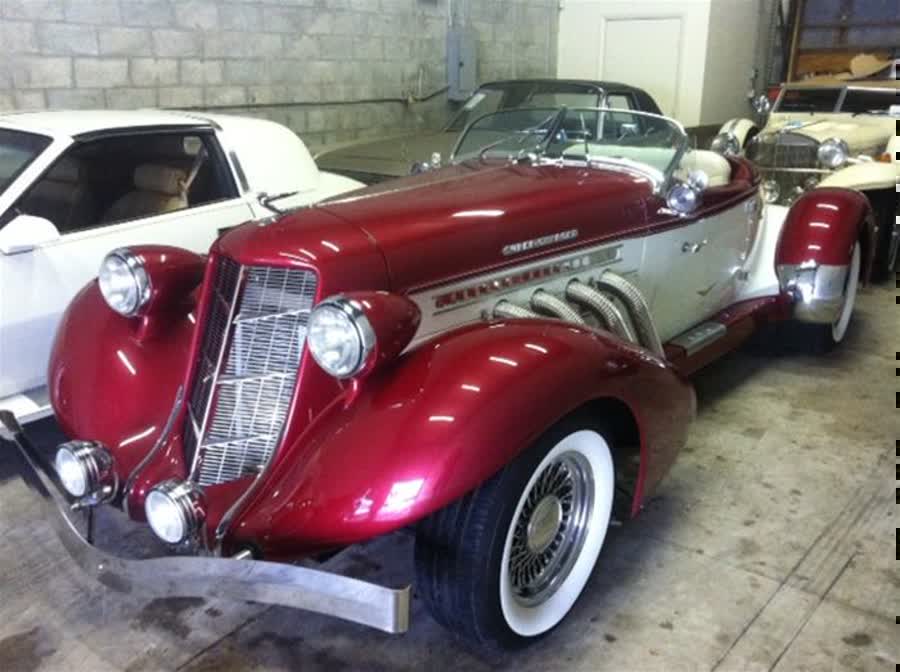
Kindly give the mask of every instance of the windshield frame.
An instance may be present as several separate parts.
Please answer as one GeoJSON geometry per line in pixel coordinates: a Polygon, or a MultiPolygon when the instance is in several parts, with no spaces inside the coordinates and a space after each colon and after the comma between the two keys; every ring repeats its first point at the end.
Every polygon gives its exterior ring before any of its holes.
{"type": "MultiPolygon", "coordinates": [[[[476,96],[486,90],[500,91],[504,96],[515,87],[522,86],[530,86],[529,99],[538,89],[543,87],[563,89],[567,87],[583,87],[589,90],[584,92],[596,95],[598,104],[605,103],[609,92],[604,87],[588,82],[565,80],[529,80],[508,80],[484,83],[475,90],[444,126],[443,132],[462,133],[466,131],[469,124],[465,124],[459,129],[454,128],[458,120],[473,110],[466,110],[466,105],[476,96]]],[[[505,108],[495,112],[518,109],[526,109],[539,106],[524,105],[505,108]]],[[[484,114],[472,119],[469,123],[474,122],[484,114]]]]}
{"type": "Polygon", "coordinates": [[[900,88],[892,88],[888,86],[862,86],[850,84],[841,85],[837,84],[825,85],[820,86],[782,86],[780,91],[772,108],[772,114],[866,114],[860,113],[844,112],[843,107],[849,91],[868,91],[890,93],[900,96],[900,88]],[[780,109],[783,98],[788,90],[795,91],[838,90],[837,96],[834,107],[830,110],[816,111],[808,111],[784,110],[780,109]]]}
{"type": "Polygon", "coordinates": [[[34,154],[14,171],[5,182],[0,180],[0,196],[8,191],[25,171],[41,156],[46,152],[49,147],[53,144],[54,140],[51,136],[10,126],[0,125],[0,134],[7,133],[14,135],[24,136],[31,139],[35,146],[34,154]]]}
{"type": "MultiPolygon", "coordinates": [[[[680,141],[666,169],[661,171],[651,165],[630,159],[598,155],[546,157],[543,152],[556,134],[570,108],[562,105],[558,108],[532,108],[537,109],[557,110],[556,114],[551,117],[547,135],[532,151],[522,150],[518,156],[512,155],[506,160],[514,162],[523,158],[530,158],[535,162],[545,165],[573,165],[591,167],[596,164],[601,164],[635,172],[647,177],[653,182],[655,194],[665,190],[671,183],[678,166],[689,148],[689,138],[682,124],[676,120],[662,115],[638,110],[600,107],[571,108],[577,111],[605,112],[629,114],[663,121],[671,125],[680,135],[680,141]]],[[[463,159],[458,158],[458,152],[471,127],[483,119],[505,112],[515,111],[511,109],[480,116],[469,123],[459,135],[450,156],[450,164],[457,164],[476,159],[473,155],[468,155],[463,159]]],[[[480,150],[478,160],[483,161],[485,151],[489,146],[480,150]]]]}

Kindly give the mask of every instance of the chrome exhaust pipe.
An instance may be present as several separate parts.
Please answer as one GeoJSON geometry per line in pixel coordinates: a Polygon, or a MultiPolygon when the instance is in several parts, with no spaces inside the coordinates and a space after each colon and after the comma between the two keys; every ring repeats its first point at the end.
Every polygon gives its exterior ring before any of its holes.
{"type": "Polygon", "coordinates": [[[639,343],[638,339],[630,324],[613,301],[599,291],[574,279],[566,288],[566,294],[567,298],[588,308],[597,316],[604,328],[624,340],[634,343],[639,343]]]}
{"type": "Polygon", "coordinates": [[[513,303],[507,300],[501,300],[494,306],[492,314],[493,318],[498,319],[514,319],[537,318],[544,317],[528,308],[513,303]]]}
{"type": "Polygon", "coordinates": [[[579,314],[577,310],[563,300],[544,290],[540,289],[535,291],[531,298],[531,307],[535,310],[566,321],[581,325],[585,324],[584,318],[579,314]]]}
{"type": "Polygon", "coordinates": [[[637,342],[660,357],[666,356],[660,338],[653,322],[650,310],[640,290],[622,276],[612,272],[607,271],[602,273],[596,282],[598,288],[609,292],[626,306],[633,326],[639,337],[637,342]]]}

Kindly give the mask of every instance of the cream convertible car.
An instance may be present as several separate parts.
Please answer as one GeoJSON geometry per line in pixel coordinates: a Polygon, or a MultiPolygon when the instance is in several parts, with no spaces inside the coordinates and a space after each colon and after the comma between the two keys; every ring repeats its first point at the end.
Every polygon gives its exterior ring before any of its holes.
{"type": "Polygon", "coordinates": [[[362,186],[351,179],[318,171],[304,143],[286,127],[268,121],[219,115],[200,115],[157,111],[24,113],[0,115],[0,406],[28,422],[50,411],[44,390],[47,361],[54,332],[66,305],[96,273],[104,256],[114,248],[141,243],[166,243],[204,253],[222,229],[287,208],[299,206],[362,186]]]}
{"type": "Polygon", "coordinates": [[[900,180],[900,138],[897,134],[897,126],[900,121],[900,81],[882,80],[852,81],[818,79],[784,85],[775,102],[765,127],[761,129],[750,119],[733,119],[726,123],[713,141],[712,149],[725,154],[743,153],[756,164],[762,174],[762,196],[767,205],[767,217],[783,219],[790,204],[806,191],[819,187],[840,187],[856,189],[866,194],[874,210],[878,229],[874,271],[876,278],[884,279],[891,269],[896,269],[900,237],[897,185],[900,180]]]}

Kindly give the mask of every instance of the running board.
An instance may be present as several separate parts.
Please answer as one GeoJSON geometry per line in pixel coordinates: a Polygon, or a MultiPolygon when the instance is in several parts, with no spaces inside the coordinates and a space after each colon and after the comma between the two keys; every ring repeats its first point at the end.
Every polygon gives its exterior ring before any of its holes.
{"type": "Polygon", "coordinates": [[[728,329],[723,323],[715,321],[709,321],[701,324],[683,333],[670,341],[668,342],[683,349],[686,356],[690,357],[714,342],[726,336],[728,329]]]}

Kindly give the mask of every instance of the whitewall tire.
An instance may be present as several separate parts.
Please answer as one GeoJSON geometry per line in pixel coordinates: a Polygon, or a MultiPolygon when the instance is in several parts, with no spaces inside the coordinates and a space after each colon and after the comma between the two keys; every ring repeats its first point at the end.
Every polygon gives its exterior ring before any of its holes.
{"type": "Polygon", "coordinates": [[[846,280],[842,306],[838,317],[831,326],[831,338],[834,345],[842,342],[847,332],[855,305],[858,290],[861,267],[861,249],[860,244],[856,243],[853,249],[848,275],[846,280]]]}
{"type": "Polygon", "coordinates": [[[594,419],[578,413],[563,420],[549,430],[515,460],[479,488],[422,521],[416,530],[416,590],[437,622],[480,646],[495,649],[515,649],[551,631],[565,618],[588,583],[606,537],[612,513],[615,484],[613,453],[608,431],[594,419]]]}

